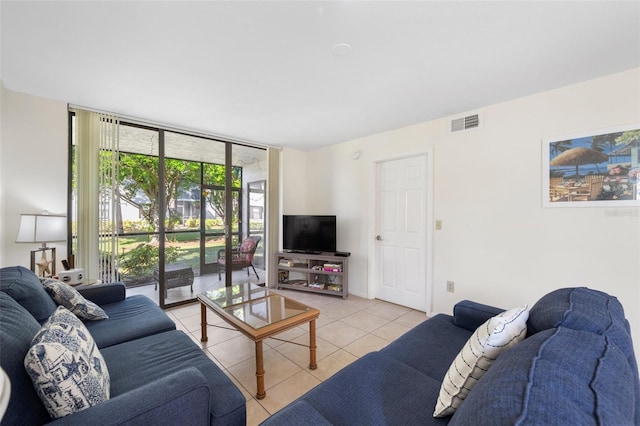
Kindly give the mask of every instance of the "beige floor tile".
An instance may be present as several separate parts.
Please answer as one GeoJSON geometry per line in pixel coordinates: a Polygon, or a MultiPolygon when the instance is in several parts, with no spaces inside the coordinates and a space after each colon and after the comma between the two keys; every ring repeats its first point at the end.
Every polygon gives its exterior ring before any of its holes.
{"type": "Polygon", "coordinates": [[[355,309],[359,310],[363,310],[372,307],[381,302],[380,300],[374,299],[367,299],[351,295],[347,299],[343,301],[344,304],[355,309]]]}
{"type": "Polygon", "coordinates": [[[340,349],[323,359],[322,363],[318,363],[318,368],[315,370],[308,370],[310,374],[322,381],[326,380],[340,370],[358,359],[356,356],[344,350],[340,349]]]}
{"type": "Polygon", "coordinates": [[[386,340],[390,342],[396,339],[408,331],[411,327],[406,326],[402,324],[395,322],[391,322],[386,325],[374,331],[372,334],[386,340]]]}
{"type": "Polygon", "coordinates": [[[324,316],[321,309],[320,315],[316,321],[316,329],[322,327],[338,320],[339,319],[335,318],[325,315],[324,316]]]}
{"type": "Polygon", "coordinates": [[[411,311],[401,316],[394,320],[396,322],[410,327],[414,327],[428,319],[425,312],[417,311],[412,309],[411,311]]]}
{"type": "Polygon", "coordinates": [[[251,398],[252,399],[247,400],[246,409],[247,422],[247,426],[256,426],[260,424],[270,416],[270,413],[259,403],[255,399],[251,398]]]}
{"type": "Polygon", "coordinates": [[[301,370],[290,378],[267,390],[265,398],[258,401],[268,412],[272,414],[276,412],[320,383],[320,380],[310,374],[307,371],[301,370]]]}
{"type": "MultiPolygon", "coordinates": [[[[264,378],[265,384],[265,389],[268,390],[274,386],[290,377],[300,371],[301,368],[283,355],[272,349],[264,351],[263,357],[265,374],[264,378]]],[[[257,393],[255,356],[234,365],[227,370],[253,395],[257,393]]]]}
{"type": "MultiPolygon", "coordinates": [[[[310,351],[308,347],[309,343],[308,336],[301,336],[291,341],[299,344],[286,343],[274,348],[279,352],[302,368],[308,368],[310,360],[310,351]]],[[[316,337],[316,361],[319,363],[328,356],[339,349],[338,347],[321,338],[316,337]]]]}
{"type": "MultiPolygon", "coordinates": [[[[220,327],[216,326],[207,326],[207,339],[206,346],[209,347],[214,346],[228,340],[236,338],[241,336],[244,337],[240,332],[236,330],[225,324],[220,327]]],[[[200,329],[191,332],[195,335],[201,338],[200,329]]]]}
{"type": "Polygon", "coordinates": [[[175,324],[176,330],[180,330],[188,334],[189,334],[192,332],[179,320],[175,318],[172,318],[175,324]]]}
{"type": "Polygon", "coordinates": [[[207,347],[207,350],[226,368],[228,368],[255,356],[255,343],[244,336],[240,335],[240,336],[222,342],[212,346],[207,347]]]}
{"type": "Polygon", "coordinates": [[[317,336],[339,347],[343,347],[352,342],[360,338],[367,333],[362,330],[340,321],[336,321],[325,326],[318,328],[317,332],[317,336]]]}
{"type": "Polygon", "coordinates": [[[170,313],[179,319],[181,318],[190,316],[195,314],[199,314],[200,303],[190,303],[192,304],[184,305],[168,309],[167,312],[170,313]]]}
{"type": "Polygon", "coordinates": [[[179,319],[179,322],[185,327],[189,330],[192,331],[197,330],[201,328],[201,316],[198,312],[197,314],[188,316],[185,316],[179,319]]]}
{"type": "Polygon", "coordinates": [[[386,302],[382,302],[371,307],[364,309],[368,312],[371,312],[383,318],[390,320],[394,320],[399,317],[411,311],[411,309],[406,307],[401,306],[386,302]]]}
{"type": "Polygon", "coordinates": [[[340,301],[324,305],[319,308],[322,316],[328,316],[336,319],[340,319],[353,314],[357,312],[358,310],[345,304],[340,301]]]}
{"type": "Polygon", "coordinates": [[[390,343],[386,340],[371,334],[368,334],[361,338],[344,347],[343,349],[359,358],[371,352],[378,351],[390,343]]]}
{"type": "Polygon", "coordinates": [[[272,348],[277,347],[285,343],[287,343],[282,340],[291,341],[295,339],[300,336],[306,336],[307,340],[309,335],[309,328],[308,324],[303,325],[305,326],[301,326],[290,329],[276,335],[275,338],[271,338],[264,341],[265,344],[272,348]]]}
{"type": "Polygon", "coordinates": [[[371,332],[385,325],[389,322],[387,319],[380,317],[373,313],[365,311],[359,311],[342,319],[341,321],[348,324],[367,332],[371,332]]]}

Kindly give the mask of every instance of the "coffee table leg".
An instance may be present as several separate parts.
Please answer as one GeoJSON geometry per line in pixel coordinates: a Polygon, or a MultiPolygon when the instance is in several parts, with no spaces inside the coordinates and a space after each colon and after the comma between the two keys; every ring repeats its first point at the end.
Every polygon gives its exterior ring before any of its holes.
{"type": "Polygon", "coordinates": [[[265,389],[264,377],[263,354],[263,345],[261,340],[255,342],[256,368],[257,391],[256,398],[260,400],[261,399],[265,398],[266,394],[265,389]]]}
{"type": "Polygon", "coordinates": [[[310,321],[309,325],[310,329],[310,361],[309,368],[313,370],[317,369],[316,356],[316,334],[315,319],[310,321]]]}
{"type": "Polygon", "coordinates": [[[207,308],[205,304],[201,302],[201,341],[205,342],[208,341],[207,332],[207,308]]]}

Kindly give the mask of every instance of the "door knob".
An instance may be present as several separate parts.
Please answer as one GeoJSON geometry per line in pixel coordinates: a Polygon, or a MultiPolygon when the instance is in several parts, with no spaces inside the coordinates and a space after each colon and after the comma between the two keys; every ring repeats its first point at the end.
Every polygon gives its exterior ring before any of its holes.
{"type": "Polygon", "coordinates": [[[384,239],[379,235],[377,235],[376,238],[377,241],[381,241],[384,239]]]}

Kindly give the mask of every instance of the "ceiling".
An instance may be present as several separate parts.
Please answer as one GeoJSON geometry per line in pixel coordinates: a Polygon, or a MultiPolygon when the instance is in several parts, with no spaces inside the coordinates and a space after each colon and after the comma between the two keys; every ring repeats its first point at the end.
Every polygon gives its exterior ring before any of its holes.
{"type": "Polygon", "coordinates": [[[307,150],[468,111],[477,108],[640,66],[640,1],[505,2],[411,1],[226,1],[121,2],[117,1],[0,1],[1,36],[0,77],[7,89],[191,130],[263,144],[307,150]],[[347,55],[334,54],[333,47],[347,42],[352,48],[347,55]]]}

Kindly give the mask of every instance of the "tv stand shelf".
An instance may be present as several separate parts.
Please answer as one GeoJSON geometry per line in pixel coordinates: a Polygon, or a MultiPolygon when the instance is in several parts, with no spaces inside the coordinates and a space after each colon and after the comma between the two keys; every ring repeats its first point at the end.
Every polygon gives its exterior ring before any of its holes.
{"type": "Polygon", "coordinates": [[[332,253],[313,254],[290,252],[278,252],[277,257],[278,280],[276,288],[281,288],[340,296],[346,299],[348,295],[348,257],[336,256],[332,253]]]}

